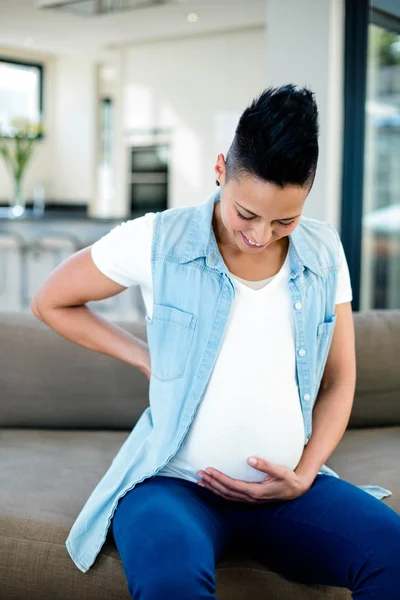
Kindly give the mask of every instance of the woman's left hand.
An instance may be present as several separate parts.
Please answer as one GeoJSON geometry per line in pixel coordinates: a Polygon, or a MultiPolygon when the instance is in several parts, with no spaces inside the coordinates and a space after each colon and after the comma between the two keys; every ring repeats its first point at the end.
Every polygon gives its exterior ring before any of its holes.
{"type": "Polygon", "coordinates": [[[267,475],[265,481],[253,483],[231,478],[217,470],[213,468],[208,468],[204,471],[200,470],[196,473],[201,477],[200,481],[204,487],[226,499],[239,502],[260,503],[264,503],[270,501],[288,500],[296,498],[306,492],[311,486],[313,481],[287,467],[271,463],[261,458],[257,458],[257,463],[251,466],[267,475]]]}

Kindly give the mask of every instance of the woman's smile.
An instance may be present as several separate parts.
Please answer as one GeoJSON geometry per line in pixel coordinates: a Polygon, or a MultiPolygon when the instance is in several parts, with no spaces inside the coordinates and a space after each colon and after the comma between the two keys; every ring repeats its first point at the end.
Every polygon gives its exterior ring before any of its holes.
{"type": "Polygon", "coordinates": [[[257,244],[246,237],[246,235],[242,232],[240,232],[244,241],[249,247],[258,248],[262,248],[267,246],[267,244],[257,244]]]}

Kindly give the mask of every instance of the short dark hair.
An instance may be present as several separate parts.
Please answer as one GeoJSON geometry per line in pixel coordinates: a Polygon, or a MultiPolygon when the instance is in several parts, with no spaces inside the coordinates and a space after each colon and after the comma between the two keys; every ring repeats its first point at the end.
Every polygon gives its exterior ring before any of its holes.
{"type": "Polygon", "coordinates": [[[319,130],[317,105],[313,93],[305,87],[298,89],[292,83],[276,88],[270,87],[261,93],[242,114],[238,123],[233,140],[226,157],[226,181],[232,178],[239,179],[251,175],[261,180],[272,183],[282,188],[289,184],[304,186],[308,183],[313,184],[317,166],[319,150],[318,141],[319,130]]]}

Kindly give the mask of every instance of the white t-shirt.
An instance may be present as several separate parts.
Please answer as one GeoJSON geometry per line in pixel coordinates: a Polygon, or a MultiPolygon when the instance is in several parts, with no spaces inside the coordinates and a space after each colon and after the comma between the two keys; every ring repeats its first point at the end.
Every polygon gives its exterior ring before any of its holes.
{"type": "MultiPolygon", "coordinates": [[[[296,378],[294,318],[287,283],[290,267],[288,253],[284,264],[278,274],[259,282],[249,282],[231,274],[236,293],[218,356],[204,394],[188,431],[176,453],[157,475],[181,478],[196,482],[198,469],[215,468],[233,478],[255,482],[262,481],[266,475],[248,465],[247,460],[251,454],[295,470],[303,451],[305,440],[304,426],[296,378]]],[[[92,246],[92,257],[98,268],[111,279],[127,287],[134,284],[140,285],[148,316],[152,315],[151,240],[155,213],[148,213],[142,217],[125,222],[117,226],[92,246]]],[[[336,303],[352,301],[352,294],[347,263],[341,246],[342,261],[338,279],[336,303]]]]}

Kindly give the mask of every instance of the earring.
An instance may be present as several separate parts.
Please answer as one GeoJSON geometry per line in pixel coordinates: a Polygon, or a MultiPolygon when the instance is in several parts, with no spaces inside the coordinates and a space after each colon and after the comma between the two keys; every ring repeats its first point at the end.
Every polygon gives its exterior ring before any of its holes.
{"type": "Polygon", "coordinates": [[[219,186],[220,186],[220,184],[218,180],[216,180],[216,185],[219,186]]]}

